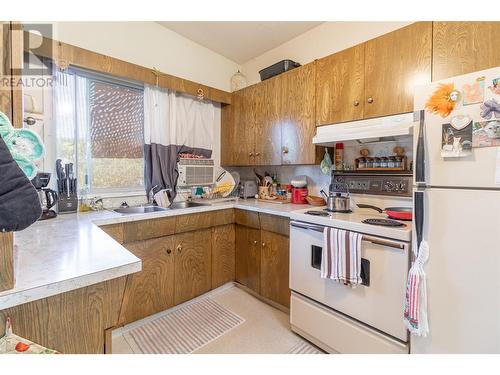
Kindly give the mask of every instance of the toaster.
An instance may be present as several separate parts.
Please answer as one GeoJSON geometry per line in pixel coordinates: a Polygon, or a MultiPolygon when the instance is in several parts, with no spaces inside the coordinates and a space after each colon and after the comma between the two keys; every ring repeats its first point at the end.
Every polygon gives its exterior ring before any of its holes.
{"type": "Polygon", "coordinates": [[[243,180],[240,183],[241,187],[240,185],[239,197],[242,198],[253,198],[258,192],[257,185],[255,181],[251,180],[243,180]]]}

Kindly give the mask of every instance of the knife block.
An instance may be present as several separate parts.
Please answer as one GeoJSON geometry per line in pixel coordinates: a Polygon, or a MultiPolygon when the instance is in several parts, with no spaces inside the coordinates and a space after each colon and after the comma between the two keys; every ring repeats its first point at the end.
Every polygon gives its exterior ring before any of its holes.
{"type": "Polygon", "coordinates": [[[14,256],[13,233],[11,232],[0,232],[0,292],[14,288],[14,256]]]}
{"type": "Polygon", "coordinates": [[[66,213],[76,213],[78,208],[78,197],[76,193],[69,194],[69,196],[63,193],[59,195],[58,202],[58,212],[59,214],[66,213]]]}

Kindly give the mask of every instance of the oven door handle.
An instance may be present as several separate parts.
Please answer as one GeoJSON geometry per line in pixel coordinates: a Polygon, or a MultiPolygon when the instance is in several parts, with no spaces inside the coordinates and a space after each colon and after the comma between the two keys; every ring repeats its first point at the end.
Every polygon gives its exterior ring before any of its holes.
{"type": "Polygon", "coordinates": [[[304,223],[296,221],[290,221],[290,225],[294,227],[310,230],[311,230],[319,232],[323,232],[325,227],[319,225],[309,224],[304,223]]]}
{"type": "MultiPolygon", "coordinates": [[[[362,241],[369,242],[379,245],[384,246],[395,248],[401,250],[405,250],[406,246],[404,243],[397,242],[383,239],[363,234],[362,241]]],[[[323,233],[325,227],[319,225],[309,224],[296,221],[290,221],[290,225],[294,227],[315,231],[323,233]]]]}

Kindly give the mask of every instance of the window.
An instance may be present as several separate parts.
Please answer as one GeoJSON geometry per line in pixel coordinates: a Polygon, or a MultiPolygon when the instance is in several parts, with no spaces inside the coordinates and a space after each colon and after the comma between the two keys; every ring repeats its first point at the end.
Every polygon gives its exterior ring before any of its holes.
{"type": "Polygon", "coordinates": [[[76,166],[79,188],[94,194],[144,191],[144,169],[143,148],[144,142],[143,87],[134,83],[99,74],[76,70],[65,72],[58,72],[55,100],[57,145],[57,155],[65,162],[73,162],[76,166]]]}

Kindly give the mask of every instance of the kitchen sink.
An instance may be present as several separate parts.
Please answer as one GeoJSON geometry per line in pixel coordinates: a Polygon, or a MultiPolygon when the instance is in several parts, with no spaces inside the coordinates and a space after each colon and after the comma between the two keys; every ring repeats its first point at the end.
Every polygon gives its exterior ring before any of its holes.
{"type": "Polygon", "coordinates": [[[163,211],[167,211],[171,209],[178,209],[189,208],[193,207],[206,206],[207,204],[192,202],[175,202],[167,208],[151,205],[146,206],[128,207],[123,207],[113,210],[116,212],[122,214],[136,214],[158,212],[163,211]]]}
{"type": "Polygon", "coordinates": [[[164,208],[157,206],[150,205],[150,206],[128,207],[122,207],[114,210],[115,212],[123,214],[132,214],[149,213],[161,211],[167,211],[168,209],[169,208],[164,208]]]}
{"type": "Polygon", "coordinates": [[[206,206],[207,204],[193,202],[185,201],[183,202],[175,202],[172,204],[171,204],[169,208],[172,209],[190,208],[193,207],[206,206]]]}

